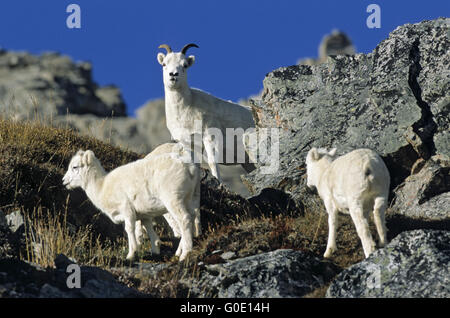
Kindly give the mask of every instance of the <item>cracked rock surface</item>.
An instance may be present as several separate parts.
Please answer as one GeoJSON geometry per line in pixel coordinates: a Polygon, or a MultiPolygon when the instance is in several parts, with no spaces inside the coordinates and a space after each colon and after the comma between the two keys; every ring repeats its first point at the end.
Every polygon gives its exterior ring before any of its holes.
{"type": "Polygon", "coordinates": [[[416,230],[414,231],[404,232],[399,235],[384,248],[376,251],[365,260],[341,272],[332,283],[327,292],[327,297],[381,297],[386,298],[403,297],[440,297],[447,298],[450,294],[450,231],[416,230]]]}
{"type": "Polygon", "coordinates": [[[255,195],[266,188],[274,188],[289,193],[298,204],[307,208],[321,204],[317,197],[309,195],[305,189],[305,157],[311,147],[338,147],[338,156],[357,148],[371,148],[382,156],[391,174],[391,189],[395,188],[408,177],[415,162],[419,159],[428,160],[435,155],[448,162],[450,154],[449,136],[450,114],[450,73],[447,68],[450,63],[450,18],[441,18],[435,20],[403,25],[396,29],[369,54],[343,55],[329,57],[323,64],[311,66],[301,65],[280,68],[268,74],[265,79],[262,99],[252,106],[257,128],[280,128],[279,147],[279,170],[273,174],[261,174],[261,165],[249,175],[244,176],[244,181],[255,195]]]}

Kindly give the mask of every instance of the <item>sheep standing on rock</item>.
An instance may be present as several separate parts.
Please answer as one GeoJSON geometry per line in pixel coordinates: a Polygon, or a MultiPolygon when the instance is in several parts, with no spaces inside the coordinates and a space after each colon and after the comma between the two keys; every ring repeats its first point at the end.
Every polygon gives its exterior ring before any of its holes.
{"type": "Polygon", "coordinates": [[[390,182],[390,176],[388,170],[380,156],[370,149],[361,149],[355,150],[334,160],[336,149],[329,151],[322,149],[312,148],[308,153],[306,158],[307,172],[307,186],[312,189],[316,188],[325,205],[328,215],[329,233],[327,247],[323,257],[329,257],[337,249],[336,245],[337,217],[338,211],[349,213],[355,225],[359,237],[362,243],[365,256],[368,257],[376,248],[370,232],[368,222],[368,214],[373,208],[374,218],[381,246],[385,246],[386,241],[385,211],[387,206],[390,182]]]}
{"type": "Polygon", "coordinates": [[[193,218],[198,218],[199,200],[200,168],[198,164],[189,163],[181,154],[185,152],[181,145],[173,144],[159,146],[166,149],[157,148],[147,157],[119,167],[107,174],[92,151],[78,151],[70,162],[68,170],[63,178],[63,184],[69,189],[81,187],[95,206],[108,216],[115,223],[125,223],[125,230],[128,237],[129,248],[127,259],[133,260],[138,243],[136,236],[141,234],[140,220],[143,223],[151,241],[152,253],[159,254],[159,238],[154,231],[152,223],[153,217],[169,213],[168,221],[175,233],[180,233],[181,239],[176,254],[182,261],[193,248],[193,218]],[[174,147],[180,147],[180,151],[166,152],[174,147]]]}
{"type": "Polygon", "coordinates": [[[220,99],[198,89],[190,88],[187,82],[187,69],[193,65],[195,60],[194,56],[185,56],[186,52],[190,47],[199,47],[194,44],[189,44],[184,47],[181,52],[174,52],[166,43],[158,47],[167,49],[167,55],[160,52],[157,56],[158,61],[163,67],[163,79],[165,91],[165,106],[167,126],[173,139],[182,143],[190,149],[194,140],[194,151],[201,154],[204,146],[207,162],[213,175],[221,181],[218,164],[241,164],[244,169],[249,172],[255,169],[254,164],[250,163],[243,144],[243,134],[245,130],[255,126],[252,114],[249,108],[220,99]],[[201,138],[201,142],[196,142],[197,138],[201,138]],[[223,158],[226,153],[226,160],[223,158]]]}

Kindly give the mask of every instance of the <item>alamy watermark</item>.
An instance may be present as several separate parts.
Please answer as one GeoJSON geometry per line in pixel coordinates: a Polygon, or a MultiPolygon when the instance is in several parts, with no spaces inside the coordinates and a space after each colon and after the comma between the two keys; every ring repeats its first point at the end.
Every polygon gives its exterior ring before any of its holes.
{"type": "Polygon", "coordinates": [[[366,22],[367,27],[371,29],[376,28],[381,28],[381,9],[379,5],[377,4],[371,4],[367,6],[366,11],[368,13],[372,13],[367,17],[366,22]]]}
{"type": "Polygon", "coordinates": [[[176,134],[181,137],[176,139],[188,151],[183,159],[184,162],[205,163],[230,164],[245,164],[249,163],[258,164],[262,174],[272,174],[278,171],[279,167],[279,128],[249,128],[245,130],[241,128],[225,128],[225,134],[222,129],[216,128],[203,128],[202,120],[194,120],[194,131],[199,133],[192,134],[188,129],[178,128],[176,134]]]}
{"type": "Polygon", "coordinates": [[[77,4],[71,4],[67,6],[66,11],[66,12],[71,14],[66,18],[66,24],[67,28],[72,29],[80,29],[81,27],[81,9],[79,5],[77,4]]]}
{"type": "Polygon", "coordinates": [[[69,274],[66,280],[66,286],[70,289],[77,288],[81,288],[81,269],[79,265],[77,264],[69,264],[66,269],[66,273],[70,273],[69,274]]]}

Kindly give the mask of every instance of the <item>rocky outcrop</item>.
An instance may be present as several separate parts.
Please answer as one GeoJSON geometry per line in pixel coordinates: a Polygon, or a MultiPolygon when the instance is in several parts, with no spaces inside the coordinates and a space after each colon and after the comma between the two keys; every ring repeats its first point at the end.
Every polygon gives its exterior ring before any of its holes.
{"type": "MultiPolygon", "coordinates": [[[[259,193],[266,188],[273,188],[286,192],[307,209],[322,204],[305,191],[305,157],[310,147],[337,147],[339,156],[356,148],[368,147],[382,155],[390,171],[392,188],[396,187],[408,177],[415,162],[419,159],[428,160],[436,154],[443,160],[449,160],[450,86],[449,73],[441,71],[447,69],[450,62],[449,19],[440,19],[401,26],[392,32],[388,38],[380,43],[372,53],[330,57],[322,64],[310,66],[300,65],[281,68],[269,73],[264,80],[264,90],[261,102],[254,102],[253,108],[254,118],[258,128],[280,128],[279,153],[279,170],[273,174],[261,174],[261,165],[249,175],[244,176],[244,180],[253,193],[259,193]]],[[[441,191],[448,192],[450,187],[441,191]]]]}
{"type": "Polygon", "coordinates": [[[119,90],[113,86],[100,87],[92,81],[91,64],[85,62],[75,63],[68,57],[53,53],[45,53],[40,56],[35,56],[25,52],[9,52],[0,49],[0,94],[2,103],[1,110],[4,116],[18,119],[35,118],[35,116],[48,117],[68,114],[83,114],[88,113],[100,116],[126,116],[125,106],[119,90]]]}
{"type": "Polygon", "coordinates": [[[368,297],[401,298],[409,297],[418,298],[440,297],[445,298],[450,297],[450,231],[416,230],[401,233],[384,248],[376,251],[363,261],[341,272],[331,284],[327,292],[327,297],[368,297]]]}
{"type": "Polygon", "coordinates": [[[76,263],[65,256],[61,254],[55,260],[56,268],[42,268],[35,264],[13,259],[0,259],[0,298],[118,298],[141,297],[145,296],[117,281],[113,275],[107,271],[95,267],[83,266],[79,266],[80,280],[80,284],[79,289],[77,286],[70,288],[67,283],[68,279],[72,282],[69,275],[76,272],[72,271],[67,272],[68,265],[76,263]]]}
{"type": "Polygon", "coordinates": [[[338,272],[338,268],[330,263],[323,262],[316,257],[301,252],[285,249],[256,255],[229,261],[223,264],[205,265],[205,271],[199,279],[187,282],[191,289],[191,293],[199,297],[241,298],[275,298],[300,297],[323,285],[338,272]]]}
{"type": "Polygon", "coordinates": [[[158,99],[159,100],[150,101],[137,110],[136,117],[99,117],[92,114],[59,116],[52,118],[50,124],[60,127],[68,127],[82,134],[92,136],[99,139],[120,147],[124,149],[128,149],[141,154],[147,154],[160,144],[171,140],[170,134],[166,126],[165,115],[164,100],[158,99]]]}
{"type": "Polygon", "coordinates": [[[394,201],[391,207],[390,212],[394,214],[398,214],[403,216],[434,221],[445,220],[450,218],[450,167],[449,162],[437,162],[433,160],[428,160],[430,161],[419,163],[422,166],[419,171],[411,175],[400,185],[394,190],[394,201]]]}

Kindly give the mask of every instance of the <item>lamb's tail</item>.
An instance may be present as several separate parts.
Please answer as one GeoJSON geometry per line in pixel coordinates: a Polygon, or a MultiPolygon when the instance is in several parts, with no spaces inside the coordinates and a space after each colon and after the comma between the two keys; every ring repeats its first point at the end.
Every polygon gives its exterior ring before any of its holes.
{"type": "Polygon", "coordinates": [[[373,171],[371,167],[369,167],[368,163],[366,163],[363,170],[364,171],[364,175],[367,185],[367,190],[371,191],[371,190],[375,177],[373,173],[373,171]]]}

